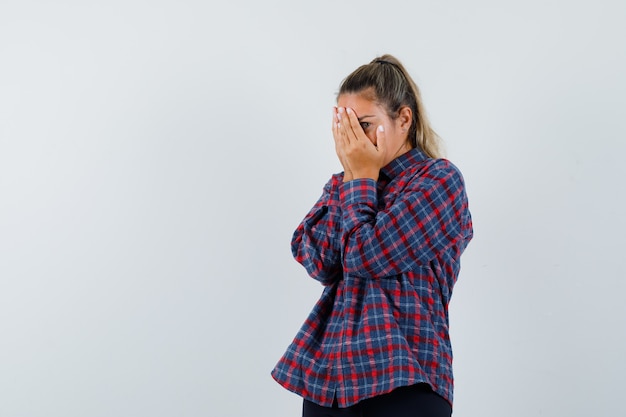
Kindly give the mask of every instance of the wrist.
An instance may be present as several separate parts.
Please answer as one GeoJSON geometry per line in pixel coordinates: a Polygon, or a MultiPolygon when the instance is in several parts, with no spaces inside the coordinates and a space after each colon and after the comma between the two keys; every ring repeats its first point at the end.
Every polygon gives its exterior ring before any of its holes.
{"type": "Polygon", "coordinates": [[[374,179],[372,180],[377,181],[379,176],[379,170],[364,170],[366,171],[361,171],[352,173],[352,179],[356,179],[367,178],[374,179]]]}

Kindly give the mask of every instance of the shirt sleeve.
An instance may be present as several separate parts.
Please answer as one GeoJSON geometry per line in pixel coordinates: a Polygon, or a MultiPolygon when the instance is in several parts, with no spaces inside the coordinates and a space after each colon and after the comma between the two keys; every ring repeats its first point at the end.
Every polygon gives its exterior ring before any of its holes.
{"type": "Polygon", "coordinates": [[[324,187],[322,195],[297,228],[293,235],[291,246],[292,253],[297,262],[302,264],[311,277],[325,285],[329,285],[341,278],[343,273],[341,263],[341,208],[339,200],[339,186],[342,182],[342,174],[337,174],[332,177],[324,187]]]}
{"type": "Polygon", "coordinates": [[[472,234],[471,223],[462,174],[448,160],[434,160],[427,168],[420,170],[407,179],[406,184],[393,203],[383,210],[377,210],[376,182],[371,179],[359,179],[344,183],[340,190],[340,200],[342,207],[342,226],[343,268],[346,273],[356,276],[376,278],[400,274],[427,263],[452,246],[458,243],[465,247],[472,234]]]}

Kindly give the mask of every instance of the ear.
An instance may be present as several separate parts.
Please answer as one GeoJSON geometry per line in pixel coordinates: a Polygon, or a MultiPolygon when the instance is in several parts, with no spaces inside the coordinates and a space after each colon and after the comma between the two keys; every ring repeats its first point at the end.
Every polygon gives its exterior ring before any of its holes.
{"type": "Polygon", "coordinates": [[[410,128],[412,121],[412,110],[407,106],[402,106],[399,111],[399,115],[397,119],[399,126],[403,131],[408,131],[410,128]]]}

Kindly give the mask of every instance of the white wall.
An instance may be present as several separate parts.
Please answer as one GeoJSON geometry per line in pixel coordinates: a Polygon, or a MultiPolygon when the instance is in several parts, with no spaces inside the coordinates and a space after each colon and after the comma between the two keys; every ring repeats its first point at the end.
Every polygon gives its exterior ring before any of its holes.
{"type": "Polygon", "coordinates": [[[235,2],[119,0],[114,1],[0,1],[0,417],[169,416],[298,416],[301,400],[274,383],[269,373],[322,290],[291,257],[289,243],[293,229],[316,199],[330,173],[339,170],[329,132],[331,108],[339,81],[356,67],[387,51],[398,56],[415,76],[436,129],[446,141],[449,156],[465,174],[475,226],[475,239],[466,252],[450,310],[457,382],[455,416],[620,416],[626,346],[625,263],[624,169],[626,90],[626,6],[623,1],[425,2],[393,1],[235,2]]]}

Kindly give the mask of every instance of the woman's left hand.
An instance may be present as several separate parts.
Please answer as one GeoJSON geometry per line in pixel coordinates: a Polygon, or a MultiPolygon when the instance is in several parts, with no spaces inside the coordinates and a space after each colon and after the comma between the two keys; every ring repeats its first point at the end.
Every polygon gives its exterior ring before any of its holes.
{"type": "Polygon", "coordinates": [[[381,124],[376,130],[376,145],[369,139],[363,130],[354,111],[349,108],[338,108],[337,113],[337,125],[333,127],[338,134],[334,134],[336,151],[340,159],[348,165],[352,174],[352,179],[363,178],[367,178],[378,179],[380,169],[384,166],[387,150],[384,130],[381,124]]]}

